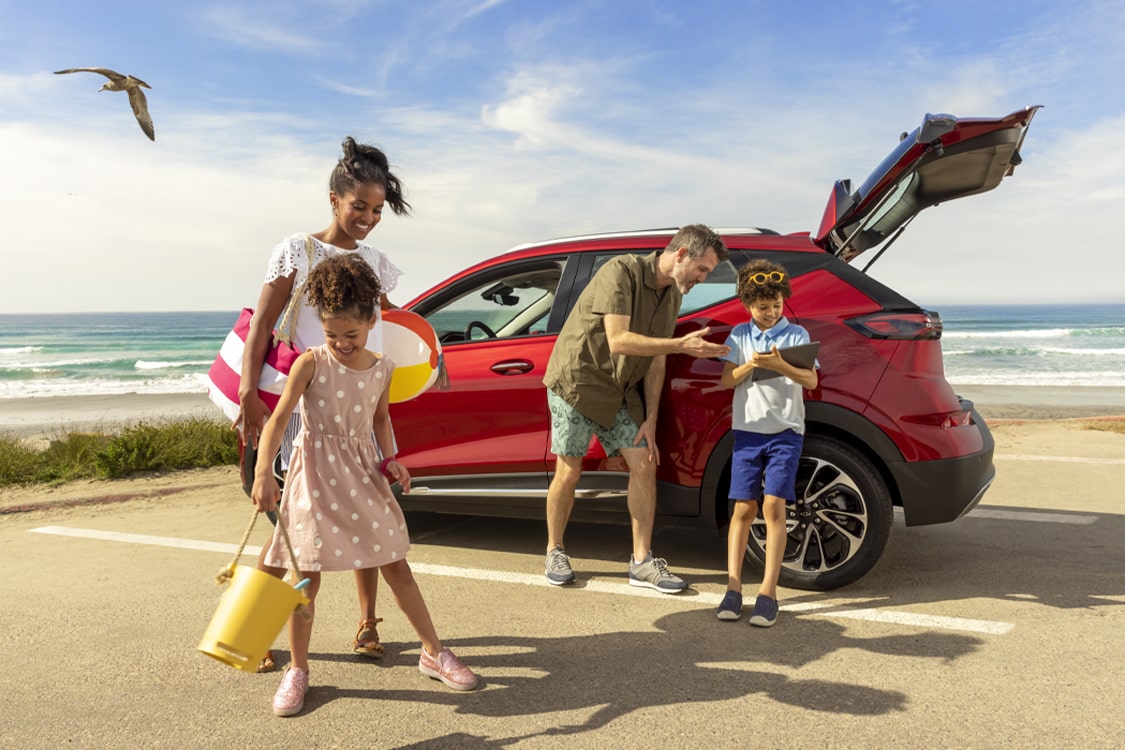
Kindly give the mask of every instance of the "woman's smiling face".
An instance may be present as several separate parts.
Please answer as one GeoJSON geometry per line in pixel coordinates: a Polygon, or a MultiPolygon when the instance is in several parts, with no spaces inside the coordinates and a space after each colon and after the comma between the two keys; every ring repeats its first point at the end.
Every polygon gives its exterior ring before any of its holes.
{"type": "Polygon", "coordinates": [[[385,202],[386,192],[382,185],[375,183],[362,183],[357,186],[354,192],[349,192],[339,195],[330,191],[330,200],[334,210],[338,226],[350,239],[356,242],[364,240],[380,221],[385,202]]]}

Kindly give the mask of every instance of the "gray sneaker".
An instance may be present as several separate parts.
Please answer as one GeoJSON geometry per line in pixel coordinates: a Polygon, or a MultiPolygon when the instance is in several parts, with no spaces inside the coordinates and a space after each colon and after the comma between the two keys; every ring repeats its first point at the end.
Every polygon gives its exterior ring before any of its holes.
{"type": "Polygon", "coordinates": [[[654,558],[651,554],[639,564],[631,557],[629,568],[629,583],[633,586],[648,587],[664,593],[674,594],[683,591],[687,586],[686,582],[674,575],[668,570],[666,561],[661,558],[654,558]]]}
{"type": "Polygon", "coordinates": [[[561,546],[557,546],[547,553],[545,563],[545,575],[550,584],[559,586],[574,583],[575,576],[570,564],[570,560],[561,546]]]}

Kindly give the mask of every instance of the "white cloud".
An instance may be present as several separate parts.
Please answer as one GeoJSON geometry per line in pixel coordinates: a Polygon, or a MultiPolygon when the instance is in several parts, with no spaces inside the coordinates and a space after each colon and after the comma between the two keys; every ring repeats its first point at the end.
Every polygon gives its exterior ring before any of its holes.
{"type": "Polygon", "coordinates": [[[209,7],[201,16],[202,27],[212,36],[245,47],[293,52],[307,52],[324,47],[324,40],[308,33],[300,33],[281,26],[276,21],[278,8],[273,4],[267,4],[253,11],[229,5],[209,7]]]}

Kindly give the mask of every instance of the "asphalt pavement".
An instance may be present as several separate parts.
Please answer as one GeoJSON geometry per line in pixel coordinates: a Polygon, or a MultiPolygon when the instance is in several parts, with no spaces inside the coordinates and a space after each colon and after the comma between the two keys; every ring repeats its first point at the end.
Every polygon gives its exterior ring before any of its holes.
{"type": "MultiPolygon", "coordinates": [[[[379,598],[385,657],[369,662],[349,653],[358,615],[351,574],[325,575],[313,634],[311,687],[303,713],[287,720],[272,716],[269,703],[281,674],[246,675],[195,650],[221,593],[212,577],[230,559],[250,513],[235,476],[149,496],[0,513],[0,544],[5,560],[0,613],[0,748],[420,748],[1053,747],[1125,747],[1125,638],[1125,461],[1113,435],[1092,436],[1107,447],[1060,454],[1055,441],[1011,443],[996,458],[1000,476],[979,510],[950,525],[906,529],[898,519],[884,558],[868,576],[844,590],[821,593],[782,589],[780,621],[769,630],[715,620],[714,610],[724,590],[724,542],[717,533],[658,528],[653,547],[692,588],[676,597],[627,586],[628,529],[612,525],[572,525],[567,540],[579,581],[574,587],[549,587],[541,576],[545,528],[538,522],[411,514],[412,564],[441,636],[482,678],[481,689],[457,694],[417,672],[418,642],[385,588],[379,598]]],[[[251,535],[252,547],[266,540],[264,522],[251,535]]],[[[277,640],[280,663],[287,659],[284,634],[277,640]]],[[[754,592],[753,571],[747,570],[747,593],[754,592]]]]}

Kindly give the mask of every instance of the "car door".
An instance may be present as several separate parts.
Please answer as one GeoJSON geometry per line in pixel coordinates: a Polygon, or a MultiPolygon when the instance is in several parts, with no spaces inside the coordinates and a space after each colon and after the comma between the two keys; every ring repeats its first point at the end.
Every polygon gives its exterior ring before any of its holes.
{"type": "Polygon", "coordinates": [[[548,257],[503,261],[456,280],[413,305],[411,309],[426,318],[441,340],[448,385],[436,386],[413,400],[393,405],[390,410],[401,455],[406,456],[417,487],[423,491],[455,494],[484,487],[494,494],[507,488],[545,491],[547,483],[546,455],[549,439],[549,421],[542,378],[558,332],[549,328],[558,289],[569,259],[564,254],[548,257]]]}

